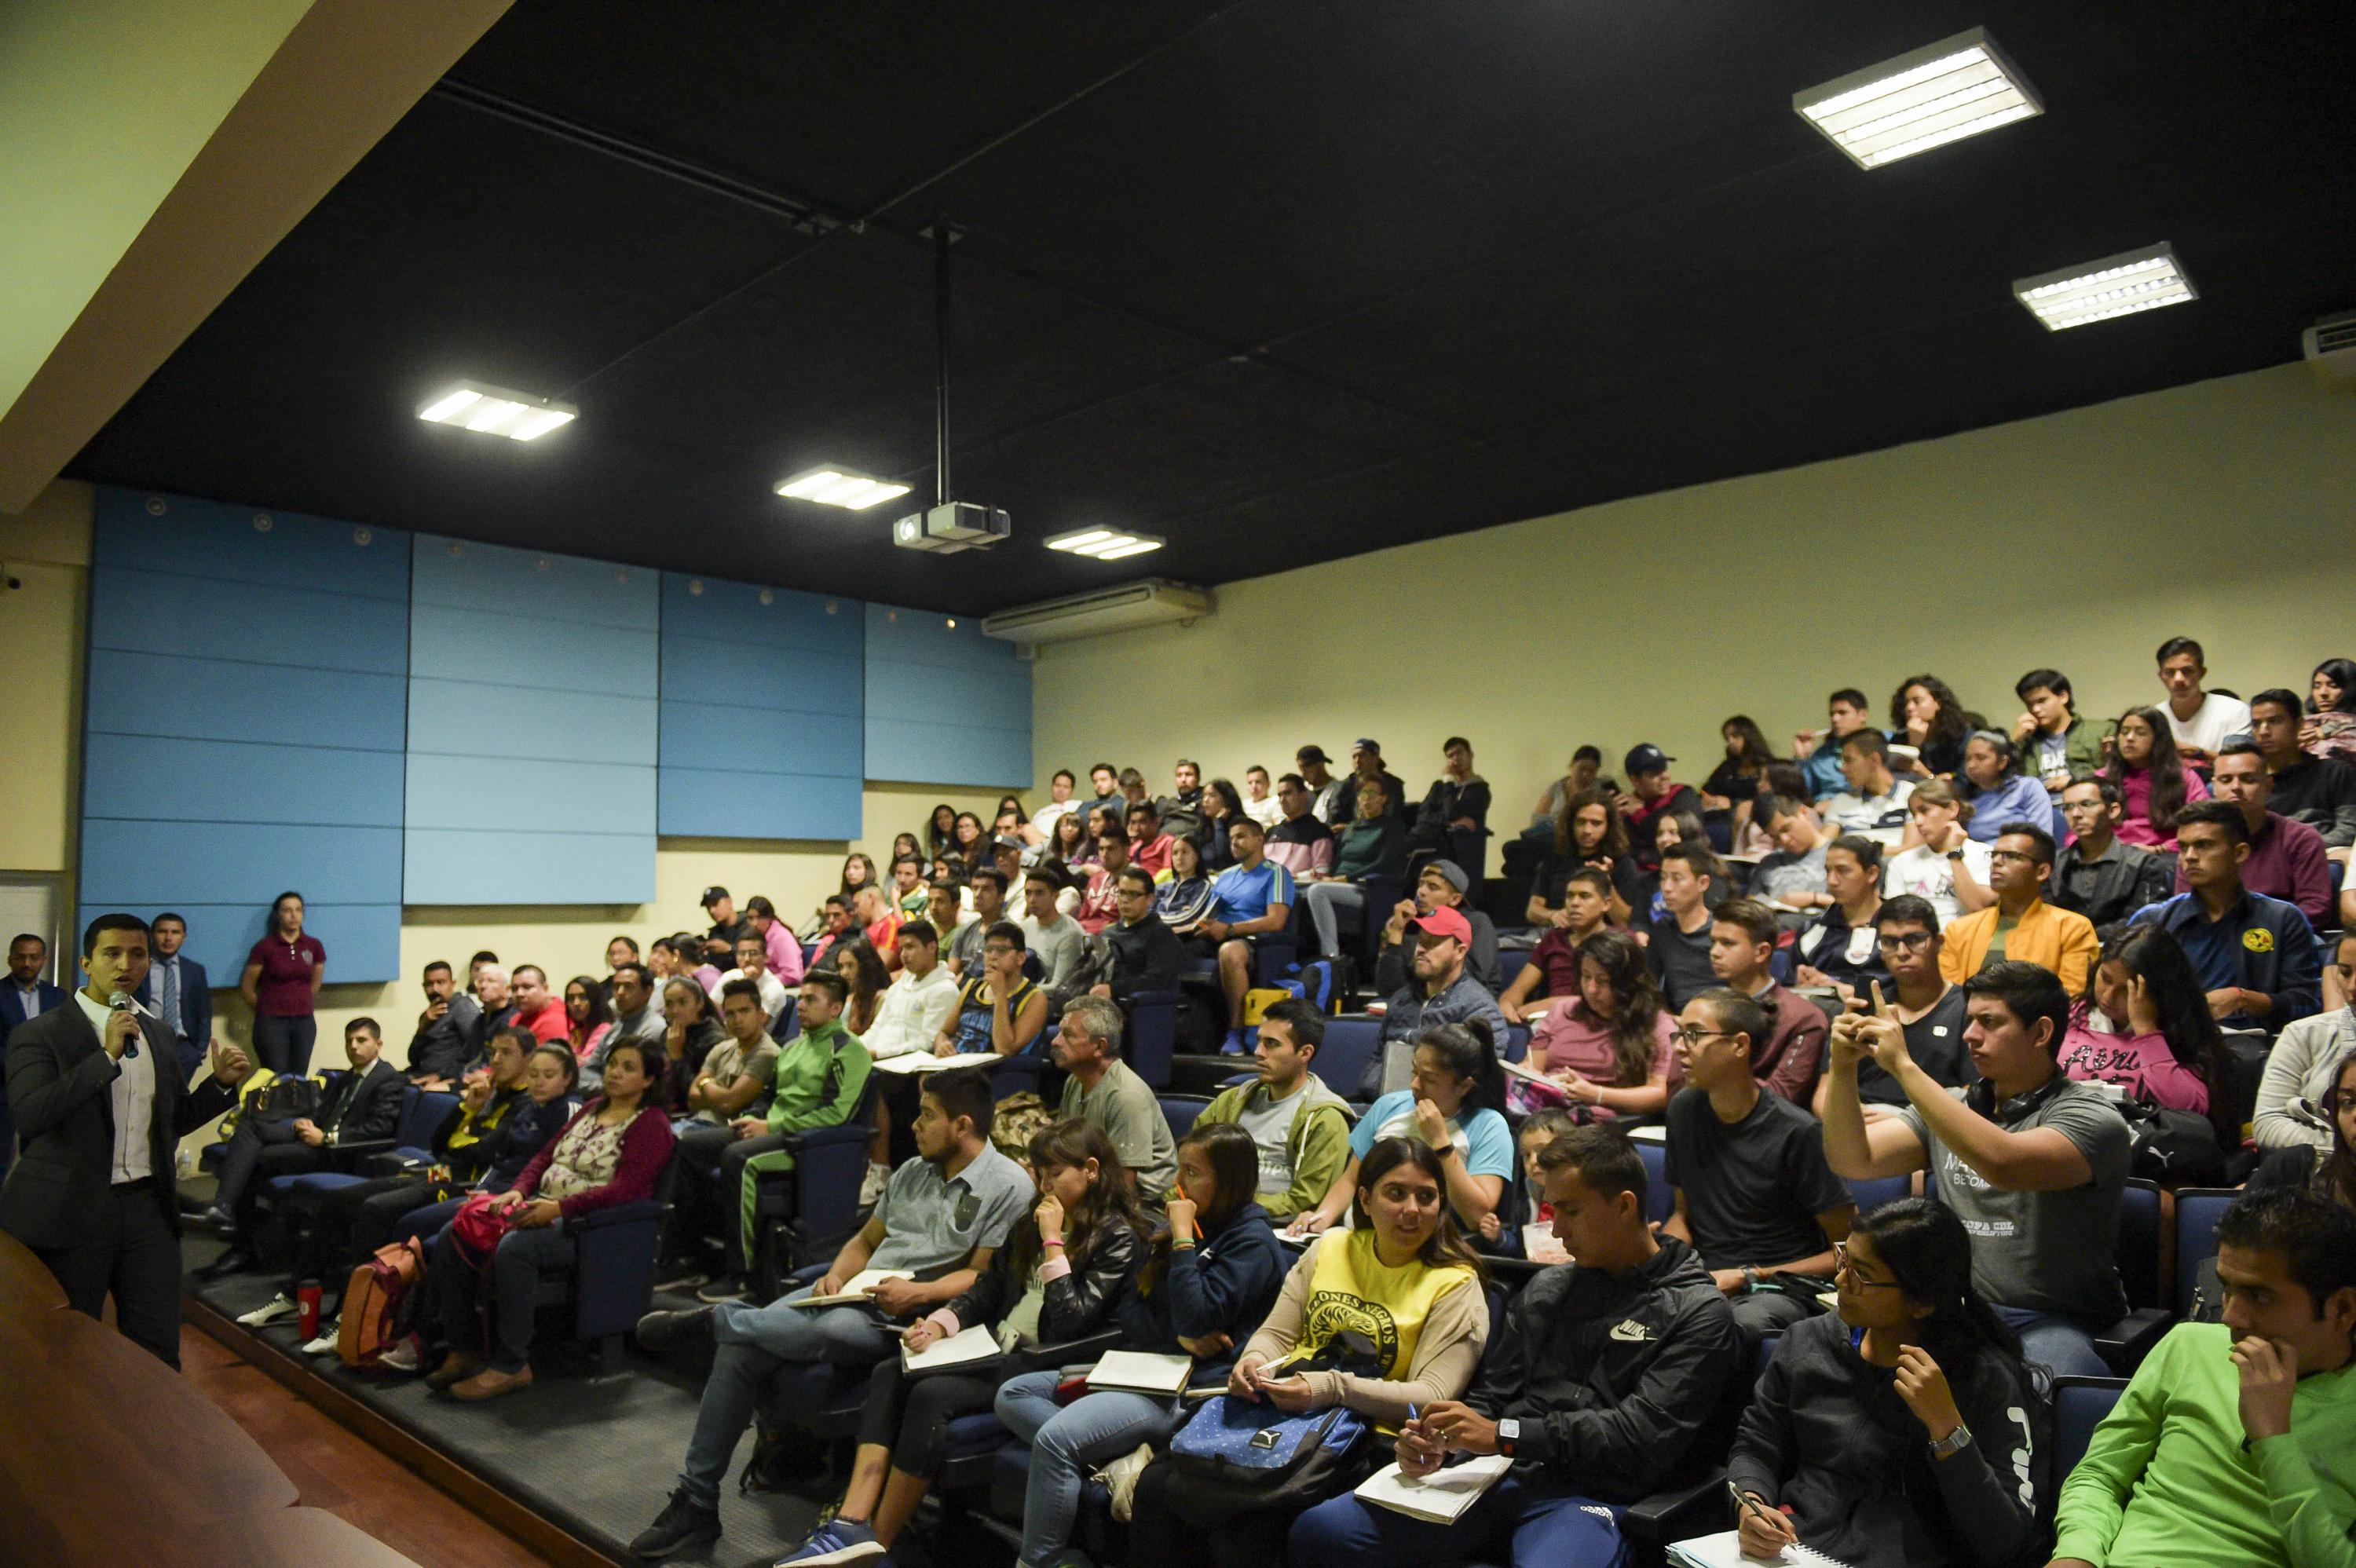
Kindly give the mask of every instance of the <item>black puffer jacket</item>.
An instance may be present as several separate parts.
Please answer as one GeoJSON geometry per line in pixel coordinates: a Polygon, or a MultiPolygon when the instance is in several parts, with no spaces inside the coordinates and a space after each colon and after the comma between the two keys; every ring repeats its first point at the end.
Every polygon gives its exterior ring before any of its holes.
{"type": "MultiPolygon", "coordinates": [[[[1045,1285],[1039,1326],[1041,1343],[1055,1344],[1081,1339],[1112,1327],[1117,1307],[1129,1292],[1146,1251],[1142,1239],[1126,1224],[1113,1221],[1079,1253],[1071,1271],[1045,1285]]],[[[1021,1253],[1038,1259],[1034,1221],[1027,1216],[1007,1243],[994,1252],[991,1267],[946,1307],[962,1328],[996,1325],[1016,1306],[1028,1287],[1029,1278],[1016,1276],[1012,1260],[1021,1253]]]]}
{"type": "Polygon", "coordinates": [[[1654,1259],[1618,1276],[1574,1264],[1554,1266],[1537,1275],[1512,1303],[1466,1403],[1492,1419],[1516,1418],[1521,1426],[1514,1474],[1526,1484],[1573,1488],[1603,1503],[1628,1503],[1682,1479],[1718,1457],[1704,1435],[1723,1432],[1736,1399],[1743,1356],[1730,1308],[1690,1246],[1665,1237],[1654,1259]]]}

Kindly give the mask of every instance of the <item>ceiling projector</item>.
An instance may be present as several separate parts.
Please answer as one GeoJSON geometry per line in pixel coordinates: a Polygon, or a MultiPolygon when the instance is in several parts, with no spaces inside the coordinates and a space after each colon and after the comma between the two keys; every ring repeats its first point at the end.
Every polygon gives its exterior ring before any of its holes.
{"type": "Polygon", "coordinates": [[[985,548],[1008,539],[1012,528],[1008,512],[969,502],[948,502],[898,518],[894,525],[893,542],[901,548],[945,553],[985,548]]]}

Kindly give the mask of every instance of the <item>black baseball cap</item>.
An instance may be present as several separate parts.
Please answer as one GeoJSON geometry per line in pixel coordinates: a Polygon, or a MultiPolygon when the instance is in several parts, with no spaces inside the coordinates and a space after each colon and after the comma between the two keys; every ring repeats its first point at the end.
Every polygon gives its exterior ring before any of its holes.
{"type": "Polygon", "coordinates": [[[1625,770],[1632,775],[1663,771],[1676,759],[1666,754],[1656,745],[1650,743],[1641,743],[1626,753],[1623,763],[1625,770]]]}
{"type": "Polygon", "coordinates": [[[732,898],[728,890],[722,886],[715,885],[706,888],[701,896],[701,906],[708,910],[715,902],[732,898]]]}

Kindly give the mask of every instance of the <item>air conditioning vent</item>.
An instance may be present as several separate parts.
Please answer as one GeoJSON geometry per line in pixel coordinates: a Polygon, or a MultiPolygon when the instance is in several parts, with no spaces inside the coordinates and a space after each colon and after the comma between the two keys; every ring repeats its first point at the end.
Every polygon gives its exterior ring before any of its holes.
{"type": "Polygon", "coordinates": [[[982,627],[985,635],[1026,645],[1060,641],[1194,619],[1211,613],[1215,603],[1209,591],[1162,580],[1148,580],[1009,610],[985,618],[982,627]]]}
{"type": "Polygon", "coordinates": [[[2356,312],[2349,312],[2320,319],[2302,333],[2302,353],[2327,384],[2337,389],[2356,389],[2356,312]]]}

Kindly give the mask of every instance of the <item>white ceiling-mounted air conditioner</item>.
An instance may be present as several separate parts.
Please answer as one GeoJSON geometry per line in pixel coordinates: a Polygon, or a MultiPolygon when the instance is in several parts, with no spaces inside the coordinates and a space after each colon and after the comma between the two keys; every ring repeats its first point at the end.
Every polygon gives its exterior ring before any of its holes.
{"type": "Polygon", "coordinates": [[[2302,353],[2326,385],[2339,390],[2356,389],[2356,312],[2348,312],[2322,318],[2302,332],[2302,353]]]}
{"type": "Polygon", "coordinates": [[[1215,606],[1210,591],[1157,578],[1015,608],[988,616],[981,626],[985,635],[1031,645],[1192,620],[1209,613],[1215,606]]]}

